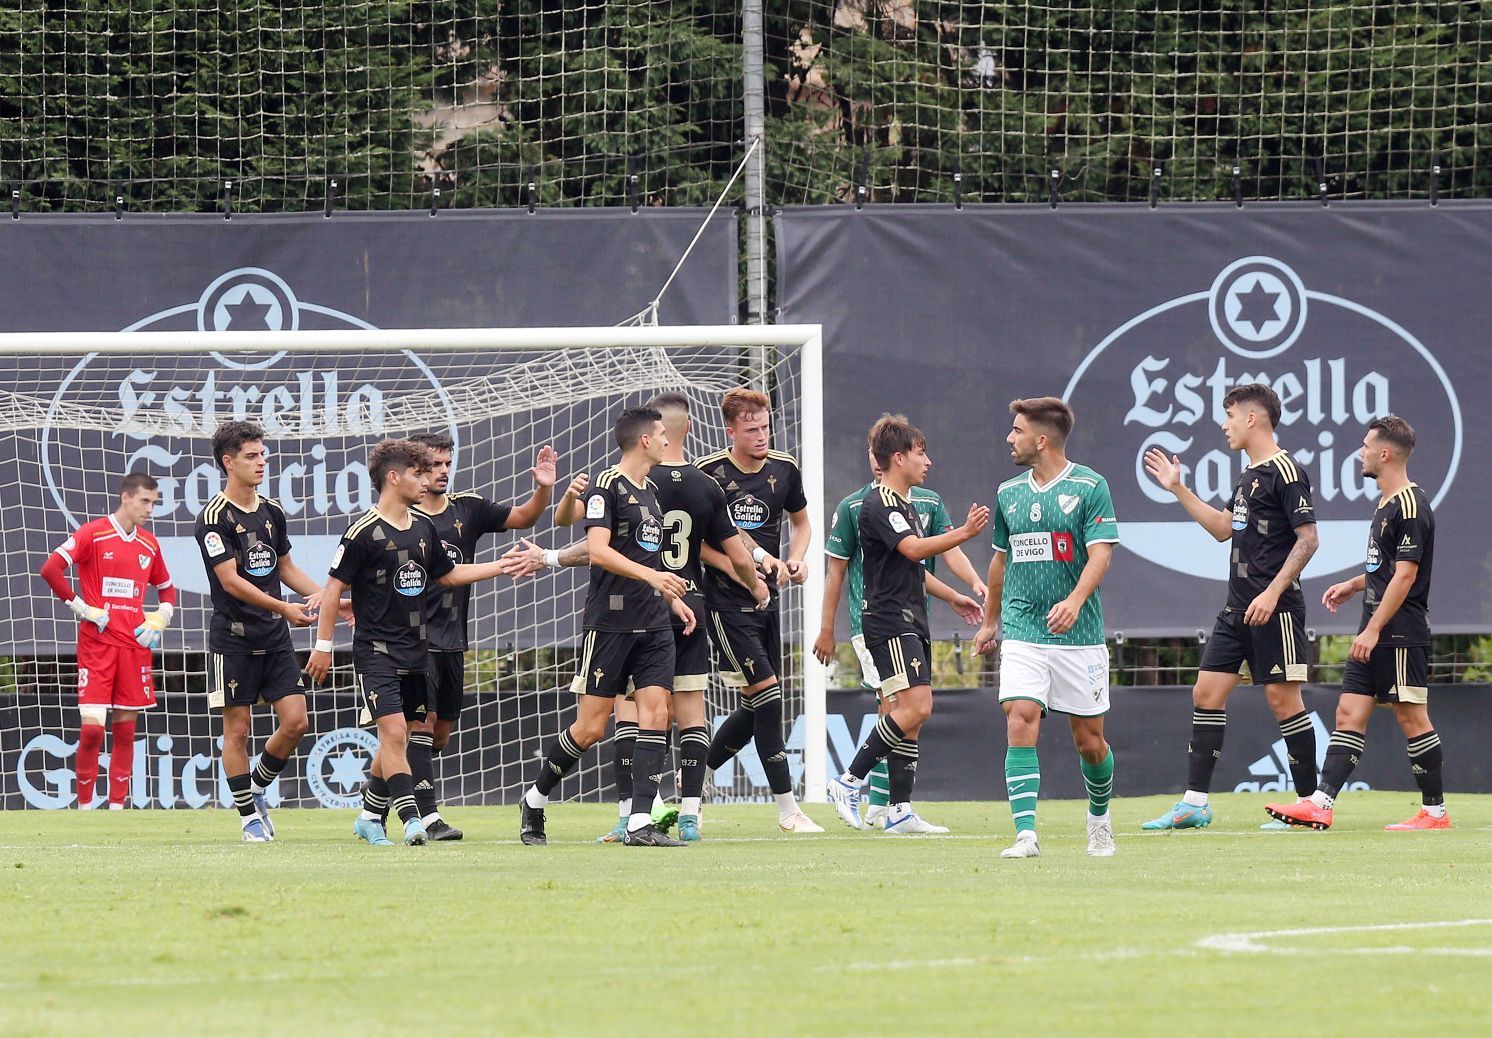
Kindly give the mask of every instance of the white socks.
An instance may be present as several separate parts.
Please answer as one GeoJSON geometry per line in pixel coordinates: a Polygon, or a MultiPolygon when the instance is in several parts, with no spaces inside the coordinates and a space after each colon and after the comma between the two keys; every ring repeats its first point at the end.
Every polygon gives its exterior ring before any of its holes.
{"type": "Polygon", "coordinates": [[[702,797],[685,797],[681,799],[680,812],[682,816],[690,816],[697,817],[701,814],[702,797]]]}
{"type": "Polygon", "coordinates": [[[778,794],[773,794],[778,807],[780,819],[785,819],[797,813],[800,809],[793,792],[778,794]]]}
{"type": "Polygon", "coordinates": [[[523,797],[524,801],[531,809],[541,809],[547,806],[548,796],[539,793],[535,787],[530,787],[523,797]]]}
{"type": "Polygon", "coordinates": [[[1208,803],[1208,793],[1190,790],[1187,790],[1183,797],[1183,801],[1190,806],[1199,807],[1205,807],[1208,803]]]}

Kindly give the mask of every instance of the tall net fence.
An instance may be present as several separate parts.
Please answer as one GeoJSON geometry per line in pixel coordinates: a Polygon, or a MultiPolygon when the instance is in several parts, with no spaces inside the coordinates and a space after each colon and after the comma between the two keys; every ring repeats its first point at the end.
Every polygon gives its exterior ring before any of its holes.
{"type": "MultiPolygon", "coordinates": [[[[742,152],[746,83],[742,6],[695,0],[409,2],[243,3],[216,8],[174,0],[19,2],[0,12],[0,180],[27,210],[111,208],[188,211],[230,204],[242,210],[389,209],[454,206],[692,204],[715,198],[742,152]]],[[[1485,4],[1394,2],[1225,2],[1051,0],[1046,3],[795,0],[765,5],[766,196],[770,205],[853,201],[1013,201],[1182,200],[1426,196],[1439,164],[1438,191],[1463,196],[1492,192],[1492,13],[1485,4]]]]}

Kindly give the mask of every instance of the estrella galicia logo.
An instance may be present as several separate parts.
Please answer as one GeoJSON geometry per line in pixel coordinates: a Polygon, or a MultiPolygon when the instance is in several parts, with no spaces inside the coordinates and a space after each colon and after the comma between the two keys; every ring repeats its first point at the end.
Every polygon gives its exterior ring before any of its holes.
{"type": "Polygon", "coordinates": [[[1074,447],[1104,460],[1117,511],[1125,517],[1123,546],[1155,565],[1200,578],[1222,581],[1228,577],[1227,548],[1176,509],[1174,496],[1152,480],[1141,460],[1151,447],[1181,459],[1184,482],[1212,507],[1233,510],[1233,529],[1248,522],[1248,502],[1234,499],[1234,489],[1250,460],[1229,450],[1219,428],[1225,416],[1222,400],[1235,386],[1257,382],[1270,385],[1283,405],[1276,438],[1312,483],[1320,546],[1303,575],[1316,578],[1360,567],[1377,486],[1363,475],[1356,451],[1368,421],[1392,413],[1412,413],[1417,428],[1416,477],[1438,507],[1455,480],[1463,444],[1464,421],[1455,388],[1433,352],[1409,329],[1363,301],[1307,287],[1294,269],[1280,259],[1255,254],[1225,264],[1207,288],[1164,300],[1123,322],[1094,346],[1072,374],[1062,396],[1079,414],[1094,416],[1085,424],[1095,438],[1074,447]]]}
{"type": "Polygon", "coordinates": [[[464,560],[461,550],[458,546],[442,539],[441,545],[447,557],[452,564],[458,565],[463,564],[464,560]]]}
{"type": "Polygon", "coordinates": [[[1248,516],[1247,504],[1241,492],[1235,498],[1232,514],[1231,528],[1236,531],[1240,531],[1246,528],[1248,516]]]}
{"type": "Polygon", "coordinates": [[[361,805],[360,789],[378,746],[376,735],[358,728],[341,728],[319,737],[306,759],[305,770],[307,785],[322,805],[329,808],[353,808],[361,805]]]}
{"type": "Polygon", "coordinates": [[[245,555],[244,569],[250,575],[256,577],[264,577],[274,572],[278,562],[278,555],[269,545],[263,542],[257,542],[249,548],[245,555]]]}
{"type": "Polygon", "coordinates": [[[394,581],[395,590],[401,595],[408,597],[416,597],[424,594],[427,584],[426,571],[418,564],[412,560],[407,562],[396,571],[394,581]]]}
{"type": "Polygon", "coordinates": [[[658,551],[662,543],[663,530],[661,522],[657,517],[650,514],[638,524],[635,533],[635,537],[639,545],[645,550],[651,553],[658,551]]]}
{"type": "Polygon", "coordinates": [[[767,521],[769,510],[767,504],[748,493],[730,503],[731,518],[737,527],[746,530],[754,530],[764,526],[767,521]]]}
{"type": "Polygon", "coordinates": [[[1370,536],[1368,546],[1366,560],[1366,571],[1370,573],[1375,572],[1380,568],[1382,562],[1382,558],[1379,546],[1376,540],[1370,536]]]}

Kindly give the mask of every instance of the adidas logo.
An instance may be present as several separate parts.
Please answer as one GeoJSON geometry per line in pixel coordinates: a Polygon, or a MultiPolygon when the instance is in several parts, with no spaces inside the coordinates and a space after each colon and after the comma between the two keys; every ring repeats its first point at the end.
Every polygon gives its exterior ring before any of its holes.
{"type": "MultiPolygon", "coordinates": [[[[1290,771],[1290,755],[1283,736],[1270,743],[1270,752],[1252,762],[1249,766],[1249,773],[1255,780],[1239,782],[1234,788],[1233,792],[1286,792],[1293,795],[1294,781],[1290,771]]],[[[1317,772],[1324,766],[1330,734],[1318,713],[1311,710],[1309,717],[1315,739],[1317,772]]],[[[1371,788],[1367,782],[1351,781],[1343,788],[1343,792],[1350,790],[1367,790],[1371,788]]]]}
{"type": "Polygon", "coordinates": [[[432,790],[434,785],[428,780],[421,780],[414,788],[417,790],[432,790]]]}
{"type": "Polygon", "coordinates": [[[1269,673],[1272,675],[1278,675],[1283,673],[1281,667],[1277,664],[1271,668],[1269,673]]]}

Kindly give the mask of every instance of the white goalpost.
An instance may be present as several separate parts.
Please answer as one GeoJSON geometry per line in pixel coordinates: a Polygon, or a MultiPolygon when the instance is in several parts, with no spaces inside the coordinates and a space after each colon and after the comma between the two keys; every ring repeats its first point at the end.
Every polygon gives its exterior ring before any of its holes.
{"type": "MultiPolygon", "coordinates": [[[[230,802],[217,760],[218,724],[205,695],[206,575],[192,535],[196,515],[223,485],[208,448],[213,429],[224,419],[248,420],[266,428],[271,468],[261,491],[286,509],[293,558],[319,580],[347,523],[373,503],[364,462],[369,448],[383,437],[442,430],[457,441],[451,488],[515,505],[530,497],[534,454],[547,443],[560,453],[558,493],[581,471],[594,475],[615,459],[609,429],[617,411],[669,389],[689,396],[694,423],[687,451],[693,458],[727,446],[718,404],[726,389],[753,383],[773,401],[773,446],[799,457],[813,530],[806,583],[782,594],[783,672],[791,753],[801,755],[800,787],[806,801],[823,801],[827,776],[826,671],[811,656],[823,590],[824,463],[821,329],[808,325],[496,329],[443,329],[0,334],[0,485],[7,519],[0,556],[9,615],[0,641],[0,732],[16,774],[6,776],[7,799],[38,807],[67,807],[75,801],[71,760],[77,736],[75,681],[76,620],[35,575],[49,552],[82,523],[113,511],[122,476],[137,469],[158,478],[163,499],[151,524],[181,595],[176,616],[155,658],[159,707],[142,715],[131,800],[136,807],[199,807],[230,802]]],[[[472,597],[467,710],[438,770],[447,804],[513,803],[544,746],[568,721],[586,578],[583,568],[480,584],[472,597]]],[[[345,627],[339,624],[334,678],[310,694],[311,730],[271,798],[289,806],[351,806],[371,738],[357,726],[345,627]]],[[[770,799],[759,764],[750,748],[713,778],[716,799],[770,799]]],[[[612,783],[609,753],[591,754],[559,790],[562,796],[602,799],[612,783]]],[[[491,558],[524,536],[546,547],[563,547],[580,534],[555,527],[547,511],[533,530],[488,537],[477,558],[491,558]]],[[[734,706],[734,695],[716,682],[708,694],[713,724],[734,706]]],[[[255,742],[269,732],[269,711],[256,711],[255,742]]],[[[297,649],[309,652],[311,633],[298,631],[297,649]]]]}

